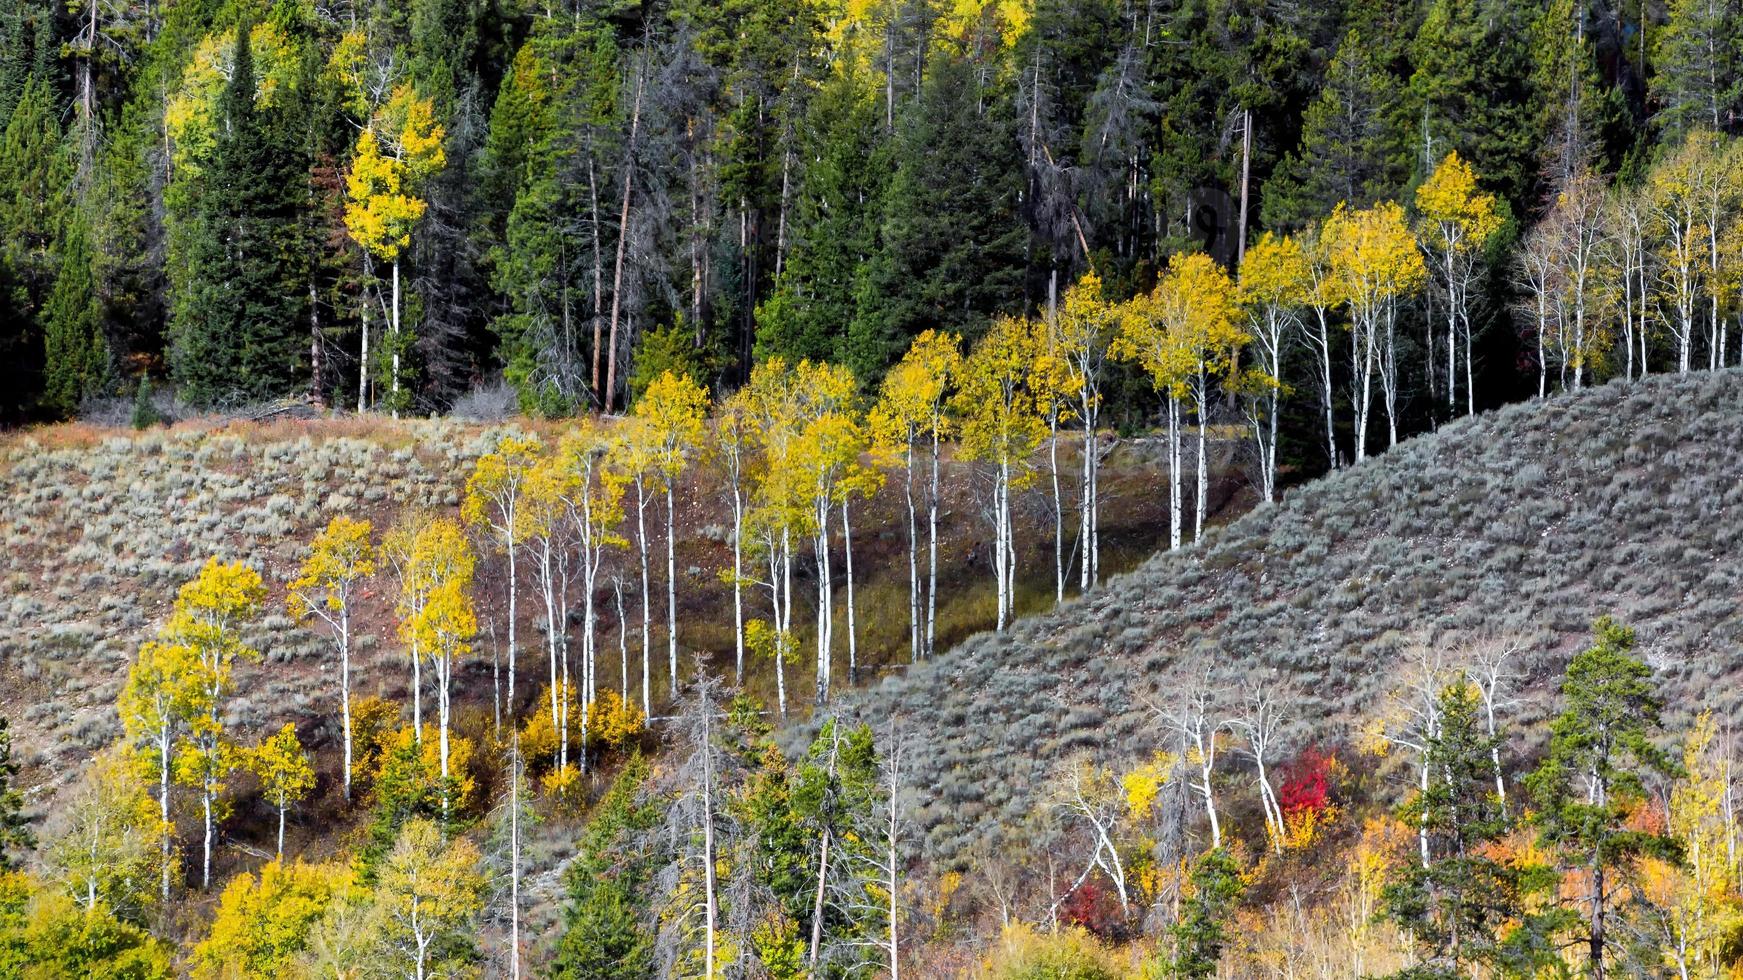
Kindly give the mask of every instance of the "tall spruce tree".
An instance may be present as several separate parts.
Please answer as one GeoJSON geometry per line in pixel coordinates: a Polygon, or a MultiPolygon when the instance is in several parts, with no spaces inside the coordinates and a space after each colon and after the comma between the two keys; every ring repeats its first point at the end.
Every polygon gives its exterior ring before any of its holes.
{"type": "Polygon", "coordinates": [[[918,101],[905,113],[897,139],[896,168],[887,192],[877,251],[856,282],[856,309],[844,358],[864,384],[876,381],[914,336],[941,323],[955,325],[970,339],[979,336],[994,313],[1023,304],[1025,231],[1016,213],[1022,185],[1008,99],[986,82],[968,59],[944,57],[934,62],[918,101]]]}
{"type": "Polygon", "coordinates": [[[44,366],[42,405],[47,412],[63,418],[72,415],[86,397],[98,393],[108,379],[108,351],[102,328],[102,312],[93,271],[94,258],[87,223],[82,213],[75,209],[68,221],[57,250],[59,268],[54,287],[43,312],[44,366]]]}
{"type": "Polygon", "coordinates": [[[307,287],[300,238],[300,207],[305,195],[306,173],[286,110],[267,111],[259,105],[248,23],[244,21],[237,30],[231,75],[218,100],[215,119],[216,143],[196,194],[185,259],[186,266],[171,328],[170,368],[184,398],[201,405],[280,397],[300,388],[307,371],[304,343],[307,287]]]}
{"type": "Polygon", "coordinates": [[[1561,690],[1563,711],[1552,721],[1547,755],[1525,782],[1535,808],[1534,820],[1542,848],[1557,856],[1561,869],[1580,872],[1584,886],[1562,903],[1563,918],[1584,951],[1591,977],[1604,980],[1608,956],[1628,942],[1625,934],[1611,931],[1620,877],[1634,860],[1645,855],[1678,860],[1679,848],[1675,839],[1643,828],[1632,819],[1647,802],[1647,778],[1671,776],[1681,767],[1656,740],[1664,733],[1660,717],[1663,705],[1648,665],[1634,655],[1635,631],[1605,616],[1594,624],[1595,643],[1570,661],[1561,690]]]}
{"type": "Polygon", "coordinates": [[[1482,723],[1480,693],[1463,678],[1440,692],[1437,708],[1438,726],[1428,745],[1424,767],[1430,774],[1428,788],[1399,809],[1404,823],[1428,829],[1429,862],[1406,861],[1381,893],[1384,912],[1417,942],[1420,960],[1412,975],[1428,970],[1462,977],[1480,968],[1506,975],[1529,975],[1553,953],[1543,935],[1541,919],[1528,913],[1527,896],[1554,884],[1554,873],[1519,861],[1503,860],[1498,846],[1513,828],[1509,813],[1495,792],[1496,751],[1502,736],[1489,734],[1482,723]]]}

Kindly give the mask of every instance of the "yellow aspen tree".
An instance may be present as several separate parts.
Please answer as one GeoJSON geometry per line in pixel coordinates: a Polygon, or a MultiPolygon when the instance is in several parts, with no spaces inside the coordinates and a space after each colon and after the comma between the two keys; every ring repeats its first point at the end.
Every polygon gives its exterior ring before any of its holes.
{"type": "Polygon", "coordinates": [[[1647,869],[1647,894],[1666,920],[1669,936],[1667,956],[1683,976],[1723,976],[1728,939],[1743,925],[1743,900],[1739,899],[1737,870],[1728,843],[1733,831],[1725,807],[1729,787],[1726,760],[1718,743],[1718,727],[1711,711],[1703,711],[1684,740],[1682,753],[1683,775],[1671,789],[1668,831],[1683,845],[1684,861],[1680,867],[1666,862],[1647,869]]]}
{"type": "Polygon", "coordinates": [[[1651,308],[1648,269],[1651,253],[1649,238],[1650,215],[1643,190],[1621,182],[1612,182],[1606,197],[1603,217],[1606,236],[1612,244],[1607,256],[1612,261],[1602,271],[1609,280],[1608,288],[1622,297],[1620,312],[1624,378],[1632,381],[1637,375],[1644,377],[1647,369],[1646,349],[1651,308]]]}
{"type": "Polygon", "coordinates": [[[775,665],[778,713],[784,719],[786,708],[785,661],[791,646],[793,539],[807,532],[810,516],[808,488],[798,465],[802,423],[794,369],[778,356],[756,364],[745,388],[748,408],[762,449],[760,464],[754,469],[746,524],[767,568],[766,584],[771,602],[771,619],[765,624],[756,619],[746,624],[746,647],[754,654],[771,656],[775,665]]]}
{"type": "Polygon", "coordinates": [[[1355,389],[1355,461],[1366,458],[1373,380],[1378,375],[1388,428],[1389,446],[1397,444],[1398,384],[1397,314],[1400,302],[1421,287],[1428,273],[1420,251],[1405,219],[1403,210],[1396,202],[1383,202],[1365,210],[1352,210],[1340,203],[1322,229],[1340,295],[1349,309],[1352,335],[1352,383],[1355,389]]]}
{"type": "MultiPolygon", "coordinates": [[[[533,568],[545,614],[550,689],[555,689],[560,680],[568,685],[569,665],[567,627],[571,571],[569,546],[572,526],[567,517],[568,503],[577,493],[578,477],[559,455],[541,457],[526,474],[519,504],[523,539],[533,550],[533,568]]],[[[562,734],[553,747],[555,765],[560,769],[568,762],[567,718],[559,718],[559,701],[551,700],[553,731],[562,734]]],[[[560,706],[566,711],[568,700],[560,706]]]]}
{"type": "Polygon", "coordinates": [[[511,716],[517,705],[515,690],[517,666],[518,574],[517,560],[519,546],[526,540],[527,530],[521,510],[522,491],[527,477],[542,453],[542,444],[534,437],[511,433],[503,436],[493,451],[479,458],[466,485],[461,508],[462,518],[469,524],[486,529],[494,536],[506,555],[507,565],[506,587],[508,604],[506,619],[508,658],[508,684],[507,701],[511,716]]]}
{"type": "MultiPolygon", "coordinates": [[[[1462,352],[1467,414],[1474,414],[1474,398],[1469,301],[1470,292],[1481,273],[1480,259],[1502,222],[1496,196],[1481,191],[1475,170],[1454,151],[1448,154],[1416,191],[1415,204],[1420,216],[1418,232],[1423,249],[1431,256],[1443,295],[1446,312],[1446,398],[1449,413],[1456,412],[1460,356],[1462,352]]],[[[1432,380],[1432,344],[1427,345],[1430,352],[1430,374],[1432,380]]]]}
{"type": "Polygon", "coordinates": [[[1240,386],[1247,395],[1247,413],[1258,456],[1261,498],[1267,503],[1275,501],[1277,489],[1277,447],[1279,404],[1283,390],[1283,358],[1289,337],[1300,327],[1299,311],[1306,304],[1310,281],[1307,255],[1295,239],[1265,233],[1243,256],[1239,271],[1239,300],[1245,311],[1250,335],[1257,353],[1256,364],[1242,377],[1240,386]]]}
{"type": "MultiPolygon", "coordinates": [[[[431,99],[420,97],[412,86],[402,83],[359,134],[350,172],[346,176],[348,199],[345,210],[346,227],[367,256],[389,263],[391,270],[391,299],[385,312],[389,324],[388,357],[389,406],[395,417],[408,405],[402,393],[402,355],[407,346],[401,323],[401,257],[410,244],[411,233],[427,209],[427,201],[417,196],[420,186],[445,165],[444,128],[436,121],[431,99]]],[[[364,313],[358,411],[368,408],[368,313],[364,313]]]]}
{"type": "Polygon", "coordinates": [[[157,801],[159,809],[157,827],[160,856],[160,898],[167,903],[172,879],[174,826],[170,811],[172,783],[174,779],[176,754],[188,712],[195,665],[190,648],[174,643],[153,641],[143,644],[128,673],[118,706],[121,719],[129,740],[136,746],[143,767],[158,784],[157,801]]]}
{"type": "Polygon", "coordinates": [[[844,575],[846,592],[849,685],[856,685],[858,666],[857,623],[850,509],[850,502],[855,495],[868,500],[883,486],[884,472],[875,462],[867,463],[861,460],[874,449],[866,421],[857,414],[849,414],[844,451],[852,454],[846,465],[846,471],[839,483],[839,502],[843,534],[844,575]]]}
{"type": "MultiPolygon", "coordinates": [[[[598,421],[588,417],[562,439],[557,451],[557,463],[568,472],[566,510],[580,551],[583,597],[582,660],[582,764],[584,770],[590,727],[590,705],[597,695],[597,617],[594,597],[607,548],[627,547],[627,542],[616,530],[623,520],[624,481],[606,462],[612,439],[598,421]]],[[[620,660],[621,682],[625,697],[628,690],[628,655],[620,660]]],[[[563,679],[568,679],[568,665],[565,659],[563,679]]]]}
{"type": "Polygon", "coordinates": [[[450,741],[453,668],[457,661],[471,652],[471,640],[476,635],[477,625],[470,592],[476,561],[463,529],[453,521],[441,517],[421,527],[413,543],[412,573],[422,583],[427,600],[419,614],[406,625],[430,660],[436,676],[439,750],[444,816],[451,806],[453,778],[450,741]]]}
{"type": "Polygon", "coordinates": [[[368,521],[338,515],[315,538],[295,580],[289,585],[289,605],[298,618],[319,617],[334,634],[339,661],[339,698],[341,710],[343,757],[343,792],[348,801],[351,797],[351,782],[353,734],[351,706],[351,614],[356,591],[361,581],[373,575],[376,569],[376,550],[371,540],[373,528],[368,521]]]}
{"type": "Polygon", "coordinates": [[[646,518],[652,484],[655,479],[655,437],[646,419],[633,416],[623,422],[606,455],[606,466],[624,486],[634,490],[635,534],[640,573],[641,622],[640,635],[642,706],[645,713],[651,715],[651,596],[649,551],[646,518]]]}
{"type": "Polygon", "coordinates": [[[788,462],[793,471],[796,489],[801,486],[809,509],[801,521],[812,537],[818,587],[816,638],[816,703],[827,703],[832,680],[834,617],[834,579],[831,561],[830,514],[841,497],[850,471],[857,465],[865,443],[853,408],[858,385],[847,367],[802,360],[791,377],[798,430],[788,462]]]}
{"type": "Polygon", "coordinates": [[[1117,338],[1121,319],[1119,307],[1103,300],[1101,279],[1091,271],[1067,291],[1055,322],[1056,350],[1066,363],[1069,388],[1076,392],[1078,403],[1076,413],[1083,427],[1083,469],[1080,493],[1080,543],[1083,550],[1079,589],[1086,591],[1099,580],[1099,463],[1098,428],[1105,366],[1117,338]]]}
{"type": "Polygon", "coordinates": [[[712,420],[712,435],[708,447],[708,458],[725,481],[729,492],[732,518],[732,568],[725,574],[733,587],[735,655],[735,685],[742,685],[746,650],[744,600],[744,537],[746,529],[747,486],[758,440],[749,388],[742,388],[721,402],[712,420]]]}
{"type": "Polygon", "coordinates": [[[1656,287],[1660,308],[1668,306],[1672,314],[1664,318],[1664,325],[1675,341],[1679,374],[1691,371],[1699,301],[1705,277],[1706,204],[1701,190],[1714,138],[1711,132],[1693,131],[1649,170],[1646,181],[1651,237],[1655,243],[1656,287]]]}
{"type": "Polygon", "coordinates": [[[1613,244],[1605,218],[1606,197],[1602,179],[1583,169],[1569,178],[1540,227],[1548,229],[1556,262],[1561,327],[1551,347],[1560,365],[1563,388],[1568,387],[1568,372],[1572,370],[1572,389],[1583,388],[1586,377],[1607,352],[1612,341],[1608,308],[1614,301],[1617,293],[1604,282],[1600,270],[1609,263],[1613,244]]]}
{"type": "Polygon", "coordinates": [[[423,980],[428,977],[457,975],[467,960],[464,950],[470,950],[484,902],[486,881],[478,869],[482,858],[476,847],[465,838],[445,839],[436,824],[422,818],[407,821],[382,867],[372,898],[378,914],[370,917],[376,931],[372,943],[394,967],[394,974],[423,980]]]}
{"type": "Polygon", "coordinates": [[[1213,382],[1232,376],[1239,352],[1249,338],[1239,327],[1236,286],[1223,269],[1206,254],[1176,255],[1151,294],[1129,305],[1115,349],[1116,356],[1135,361],[1151,375],[1152,384],[1169,395],[1171,498],[1171,546],[1178,546],[1180,504],[1179,403],[1190,398],[1198,428],[1194,530],[1195,540],[1201,535],[1208,502],[1207,441],[1213,382]]]}
{"type": "Polygon", "coordinates": [[[995,582],[997,596],[996,629],[1001,632],[1014,616],[1017,558],[1010,496],[1035,480],[1034,455],[1047,431],[1027,384],[1029,369],[1045,339],[1035,324],[1009,317],[997,318],[963,363],[961,385],[953,401],[960,421],[959,449],[964,459],[980,461],[992,470],[993,482],[989,513],[992,521],[995,582]]]}
{"type": "Polygon", "coordinates": [[[929,329],[916,337],[901,361],[890,370],[881,384],[879,398],[870,416],[875,440],[884,451],[898,452],[903,460],[905,499],[908,513],[910,646],[913,663],[930,653],[935,630],[940,445],[950,431],[951,419],[946,409],[951,390],[961,372],[961,339],[954,334],[929,329]],[[922,443],[929,444],[931,468],[930,485],[927,493],[928,571],[924,603],[919,567],[919,521],[915,487],[916,447],[922,443]]]}
{"type": "Polygon", "coordinates": [[[635,417],[644,420],[650,437],[652,468],[666,503],[666,562],[668,666],[670,690],[675,700],[677,692],[678,638],[676,608],[675,517],[675,488],[701,440],[709,407],[708,391],[687,376],[667,371],[652,382],[637,401],[633,410],[635,417]]]}
{"type": "Polygon", "coordinates": [[[315,785],[314,773],[309,759],[298,737],[295,723],[286,723],[280,730],[264,740],[248,754],[248,767],[259,779],[264,797],[278,810],[276,860],[282,861],[286,815],[290,807],[305,798],[315,785]]]}
{"type": "Polygon", "coordinates": [[[1309,228],[1300,238],[1304,261],[1303,270],[1305,276],[1302,303],[1313,312],[1313,320],[1302,319],[1302,335],[1312,354],[1324,427],[1328,469],[1337,469],[1341,464],[1336,438],[1332,332],[1330,324],[1331,312],[1343,303],[1321,228],[1309,228]]]}
{"type": "Polygon", "coordinates": [[[1704,141],[1705,149],[1697,172],[1696,191],[1701,207],[1701,230],[1704,243],[1705,277],[1708,311],[1707,338],[1710,370],[1717,370],[1727,364],[1728,320],[1725,312],[1727,297],[1726,282],[1732,275],[1727,262],[1726,238],[1739,221],[1737,210],[1743,203],[1743,150],[1735,140],[1713,137],[1704,141]]]}
{"type": "Polygon", "coordinates": [[[421,528],[431,519],[427,514],[404,514],[383,538],[380,554],[394,574],[397,586],[395,613],[400,636],[406,643],[411,676],[410,686],[413,712],[412,730],[417,741],[421,743],[422,729],[422,659],[417,632],[409,627],[421,614],[429,598],[428,585],[418,573],[415,560],[416,540],[421,528]]]}
{"type": "Polygon", "coordinates": [[[353,870],[345,863],[314,864],[271,862],[259,869],[258,875],[244,871],[230,880],[220,897],[209,933],[193,947],[189,963],[193,980],[229,980],[236,977],[298,977],[296,960],[329,907],[357,900],[358,887],[353,870]]]}
{"type": "Polygon", "coordinates": [[[181,589],[170,619],[163,632],[165,642],[187,648],[189,682],[183,690],[187,748],[177,758],[178,778],[200,791],[204,826],[202,888],[210,886],[211,859],[219,802],[226,779],[236,763],[236,753],[225,732],[226,701],[234,689],[234,666],[238,659],[258,660],[259,652],[243,643],[239,628],[258,614],[266,594],[260,574],[241,562],[221,563],[214,557],[207,561],[196,578],[181,589]]]}
{"type": "Polygon", "coordinates": [[[94,758],[78,782],[56,801],[56,814],[65,829],[42,848],[49,879],[57,884],[87,916],[106,912],[139,920],[150,909],[150,884],[154,861],[153,839],[159,826],[152,801],[135,780],[131,762],[122,752],[105,751],[94,758]]]}

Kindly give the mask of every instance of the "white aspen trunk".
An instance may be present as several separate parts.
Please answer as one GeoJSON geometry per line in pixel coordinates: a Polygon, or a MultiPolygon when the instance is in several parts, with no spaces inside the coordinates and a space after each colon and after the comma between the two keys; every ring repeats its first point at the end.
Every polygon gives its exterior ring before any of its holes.
{"type": "Polygon", "coordinates": [[[1381,363],[1383,396],[1388,426],[1388,448],[1396,446],[1398,440],[1396,415],[1397,385],[1396,337],[1395,333],[1396,319],[1395,302],[1389,299],[1386,303],[1384,344],[1381,363]]]}
{"type": "Polygon", "coordinates": [[[743,496],[736,475],[733,480],[732,494],[734,523],[733,538],[733,588],[735,639],[735,684],[742,685],[744,673],[745,647],[745,635],[742,576],[743,558],[742,541],[744,518],[743,496]]]}
{"type": "Polygon", "coordinates": [[[370,332],[369,311],[370,303],[366,298],[362,305],[360,329],[360,345],[357,411],[360,415],[367,410],[367,399],[369,368],[369,336],[370,332]]]}
{"type": "Polygon", "coordinates": [[[567,763],[567,730],[559,707],[567,701],[559,684],[559,664],[557,615],[553,586],[551,543],[548,537],[541,540],[539,575],[547,622],[547,640],[549,667],[549,706],[554,732],[557,736],[557,743],[553,748],[553,762],[559,770],[567,763]]]}
{"type": "Polygon", "coordinates": [[[637,493],[637,528],[638,550],[640,562],[642,619],[641,626],[642,695],[644,716],[651,717],[650,644],[651,612],[649,591],[650,579],[645,519],[646,500],[644,480],[639,473],[634,480],[637,493]]]}
{"type": "Polygon", "coordinates": [[[410,644],[410,657],[412,668],[412,686],[414,717],[414,742],[421,746],[422,727],[421,714],[421,657],[415,637],[410,644]]]}
{"type": "Polygon", "coordinates": [[[158,795],[160,823],[159,839],[161,871],[160,894],[163,900],[168,901],[171,879],[171,839],[174,829],[170,817],[170,780],[173,746],[173,730],[167,726],[159,731],[159,790],[158,795]]]}
{"type": "Polygon", "coordinates": [[[1167,397],[1169,452],[1169,490],[1170,550],[1178,550],[1181,545],[1182,507],[1182,498],[1180,480],[1180,427],[1178,398],[1171,392],[1167,397]]]}
{"type": "Polygon", "coordinates": [[[676,615],[675,580],[675,505],[673,488],[669,479],[664,490],[667,505],[666,524],[667,593],[668,603],[668,654],[669,676],[673,700],[677,698],[677,687],[678,641],[676,615]]]}
{"type": "Polygon", "coordinates": [[[929,658],[933,655],[935,647],[936,625],[938,549],[938,518],[940,483],[940,462],[939,427],[942,421],[934,417],[931,438],[931,487],[928,505],[928,547],[929,553],[925,645],[924,654],[929,658]]]}
{"type": "Polygon", "coordinates": [[[816,699],[818,704],[827,704],[831,681],[833,626],[833,589],[829,542],[828,517],[830,510],[827,490],[820,493],[817,505],[818,527],[815,545],[818,567],[818,604],[817,671],[816,699]]]}
{"type": "Polygon", "coordinates": [[[1064,520],[1062,491],[1058,459],[1059,419],[1058,407],[1054,405],[1049,414],[1049,466],[1054,507],[1055,531],[1056,604],[1063,603],[1065,592],[1065,550],[1063,534],[1064,520]]]}
{"type": "Polygon", "coordinates": [[[504,533],[508,563],[508,580],[507,584],[508,600],[507,632],[508,648],[508,693],[507,702],[512,717],[517,705],[515,690],[517,667],[517,638],[516,629],[518,614],[517,602],[518,592],[517,550],[513,537],[515,516],[512,503],[505,524],[504,533]]]}
{"type": "Polygon", "coordinates": [[[439,740],[440,767],[443,781],[441,800],[444,819],[448,817],[450,809],[449,789],[450,771],[450,747],[449,738],[452,653],[442,653],[436,660],[438,676],[439,740]]]}
{"type": "Polygon", "coordinates": [[[918,663],[922,650],[922,641],[920,607],[921,591],[918,560],[918,518],[914,492],[913,468],[914,464],[914,437],[910,431],[906,448],[905,493],[908,515],[908,533],[909,599],[911,663],[918,663]]]}
{"type": "Polygon", "coordinates": [[[353,752],[353,729],[349,690],[350,665],[349,660],[349,602],[347,598],[340,606],[341,709],[343,752],[343,794],[347,801],[351,799],[353,752]]]}
{"type": "Polygon", "coordinates": [[[396,256],[392,264],[392,318],[391,331],[393,338],[393,345],[390,383],[394,404],[391,417],[398,419],[399,414],[398,396],[400,385],[401,356],[400,329],[400,262],[396,256]]]}
{"type": "Polygon", "coordinates": [[[1208,383],[1202,361],[1199,370],[1199,383],[1195,393],[1195,413],[1197,417],[1197,455],[1194,524],[1194,541],[1201,539],[1208,495],[1207,462],[1207,423],[1209,395],[1208,383]]]}
{"type": "Polygon", "coordinates": [[[1334,411],[1334,392],[1332,376],[1332,361],[1329,326],[1324,308],[1316,306],[1315,310],[1318,332],[1315,343],[1320,372],[1322,404],[1329,468],[1335,470],[1339,463],[1336,445],[1334,411]]]}
{"type": "Polygon", "coordinates": [[[1080,593],[1087,593],[1091,586],[1093,572],[1091,551],[1092,523],[1092,514],[1095,505],[1092,477],[1094,459],[1093,430],[1086,417],[1082,449],[1083,455],[1081,480],[1079,540],[1084,551],[1081,560],[1079,579],[1080,593]]]}
{"type": "Polygon", "coordinates": [[[626,701],[630,695],[629,679],[627,623],[623,606],[621,580],[614,575],[613,581],[616,613],[619,627],[620,665],[620,697],[626,701]]]}
{"type": "Polygon", "coordinates": [[[1444,252],[1444,271],[1448,291],[1447,326],[1447,400],[1449,417],[1456,412],[1457,342],[1458,326],[1458,288],[1454,266],[1456,246],[1449,245],[1444,252]]]}
{"type": "Polygon", "coordinates": [[[213,799],[214,795],[209,778],[202,787],[203,824],[204,828],[202,889],[207,889],[210,885],[211,860],[214,824],[213,815],[213,799]]]}
{"type": "Polygon", "coordinates": [[[278,812],[276,860],[282,863],[287,804],[281,795],[279,802],[278,812]]]}
{"type": "Polygon", "coordinates": [[[841,513],[844,541],[844,569],[846,581],[846,602],[849,680],[850,686],[857,684],[857,641],[854,579],[848,499],[844,494],[841,505],[841,513]]]}

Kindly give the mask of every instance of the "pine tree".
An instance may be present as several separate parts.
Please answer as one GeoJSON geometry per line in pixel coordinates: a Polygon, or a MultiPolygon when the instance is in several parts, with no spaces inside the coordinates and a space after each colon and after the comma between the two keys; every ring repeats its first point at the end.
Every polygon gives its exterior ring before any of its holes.
{"type": "Polygon", "coordinates": [[[1657,108],[1654,120],[1671,140],[1697,128],[1734,133],[1743,106],[1743,46],[1738,43],[1739,29],[1743,27],[1743,12],[1734,0],[1672,0],[1667,5],[1666,22],[1655,38],[1651,59],[1653,71],[1650,91],[1657,108]]]}
{"type": "Polygon", "coordinates": [[[281,396],[297,388],[306,369],[303,349],[306,285],[296,234],[304,180],[286,119],[257,105],[257,86],[248,25],[244,22],[237,31],[231,75],[218,101],[215,147],[201,177],[188,231],[188,247],[171,325],[171,373],[189,402],[207,405],[234,399],[256,400],[281,396]]]}
{"type": "Polygon", "coordinates": [[[1325,217],[1340,200],[1358,208],[1391,194],[1404,182],[1404,140],[1397,127],[1398,86],[1363,34],[1353,28],[1342,40],[1328,68],[1320,95],[1304,112],[1300,147],[1283,160],[1264,189],[1263,221],[1273,227],[1298,227],[1325,217]]]}
{"type": "Polygon", "coordinates": [[[108,373],[108,352],[102,329],[102,311],[93,274],[93,258],[87,225],[83,216],[76,211],[68,222],[58,247],[59,273],[43,315],[45,361],[42,404],[47,411],[61,417],[71,416],[85,398],[96,393],[106,385],[108,373]]]}
{"type": "Polygon", "coordinates": [[[1024,277],[1023,252],[1025,233],[1015,211],[1021,190],[1005,102],[996,91],[985,90],[970,62],[943,58],[932,67],[919,100],[907,114],[897,140],[896,169],[886,196],[877,252],[856,283],[856,313],[849,325],[850,363],[876,367],[858,376],[873,383],[917,334],[938,324],[959,325],[970,340],[984,333],[994,313],[1020,304],[1024,277]]]}
{"type": "Polygon", "coordinates": [[[1673,775],[1679,768],[1674,758],[1654,741],[1662,733],[1662,702],[1648,665],[1634,656],[1635,631],[1605,616],[1594,624],[1595,643],[1570,661],[1561,690],[1563,710],[1551,723],[1547,755],[1525,781],[1533,802],[1540,846],[1557,857],[1560,868],[1583,872],[1584,888],[1564,899],[1562,909],[1586,955],[1592,977],[1603,980],[1607,957],[1627,939],[1611,932],[1616,879],[1636,857],[1679,858],[1676,839],[1637,827],[1632,818],[1647,799],[1647,777],[1673,775]]]}

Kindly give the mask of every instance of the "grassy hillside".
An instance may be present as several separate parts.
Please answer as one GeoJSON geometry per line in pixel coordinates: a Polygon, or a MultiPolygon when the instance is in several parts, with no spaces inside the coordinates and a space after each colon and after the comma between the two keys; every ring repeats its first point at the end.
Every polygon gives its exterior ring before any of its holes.
{"type": "Polygon", "coordinates": [[[1078,752],[1123,763],[1168,744],[1155,715],[1177,693],[1179,672],[1208,665],[1227,701],[1255,678],[1291,683],[1296,739],[1338,740],[1372,716],[1416,649],[1458,650],[1515,643],[1528,697],[1513,718],[1528,723],[1543,713],[1528,695],[1543,692],[1600,613],[1613,613],[1639,629],[1642,650],[1672,692],[1677,715],[1733,693],[1743,645],[1743,551],[1743,465],[1735,446],[1743,425],[1743,374],[1733,371],[1613,385],[1465,420],[1290,493],[1281,504],[1249,513],[1180,552],[1159,554],[1090,596],[998,635],[984,634],[906,676],[891,678],[862,698],[857,709],[874,720],[896,713],[914,740],[912,784],[931,788],[915,810],[933,856],[947,859],[1020,819],[1037,801],[1052,765],[1078,752]]]}
{"type": "MultiPolygon", "coordinates": [[[[31,801],[42,813],[91,753],[121,736],[114,703],[136,647],[162,624],[178,589],[210,555],[250,561],[265,577],[270,595],[265,616],[247,634],[264,660],[241,666],[231,728],[245,739],[291,719],[303,726],[328,790],[337,772],[337,729],[329,638],[289,619],[283,597],[311,535],[334,514],[373,519],[380,534],[407,507],[454,513],[473,460],[492,446],[502,429],[456,422],[355,419],[216,425],[195,422],[148,433],[68,425],[16,434],[0,442],[0,491],[9,500],[0,522],[8,559],[0,578],[0,715],[10,718],[31,801]]],[[[681,636],[686,648],[708,651],[725,667],[733,649],[730,591],[717,575],[730,561],[728,510],[714,478],[697,468],[680,489],[678,554],[681,636]]],[[[856,512],[855,548],[862,655],[869,674],[903,669],[907,658],[905,517],[899,485],[891,484],[856,512]]],[[[966,467],[948,465],[942,527],[940,633],[944,645],[967,637],[991,623],[994,599],[974,481],[966,467]]],[[[1108,460],[1104,491],[1111,499],[1106,560],[1114,569],[1136,566],[1165,532],[1150,486],[1150,448],[1126,442],[1108,460]]],[[[357,692],[405,700],[408,673],[391,618],[392,584],[385,573],[368,585],[358,613],[357,692]]],[[[502,635],[503,562],[487,553],[476,600],[496,630],[479,636],[477,654],[457,676],[457,698],[474,712],[488,712],[492,686],[490,658],[502,635]]],[[[1039,495],[1023,500],[1025,611],[1044,609],[1052,600],[1052,556],[1037,545],[1051,531],[1051,517],[1039,495]]],[[[543,671],[543,639],[531,575],[522,584],[522,700],[530,704],[543,671]]],[[[602,672],[616,677],[617,626],[609,585],[601,596],[602,672]]],[[[631,657],[637,657],[634,556],[620,553],[606,573],[623,575],[632,624],[631,657]]],[[[810,691],[806,638],[788,678],[796,705],[810,691]]],[[[753,665],[747,688],[772,699],[773,681],[768,665],[753,665]]],[[[663,660],[663,602],[655,602],[657,652],[663,660]]],[[[308,811],[306,834],[320,834],[319,807],[308,811]]],[[[762,596],[751,595],[747,615],[766,615],[762,596]]],[[[815,593],[802,583],[796,591],[802,604],[815,593]]],[[[655,509],[649,527],[664,523],[655,509]]]]}

